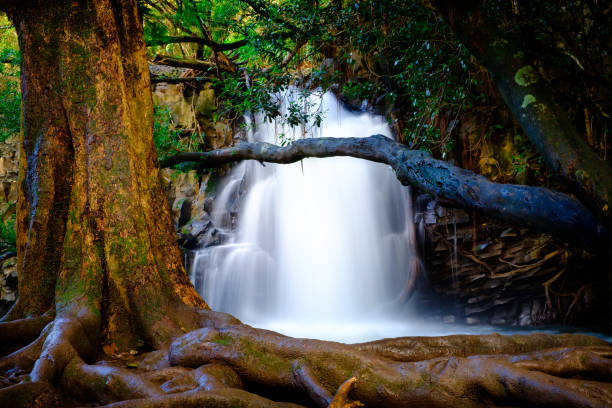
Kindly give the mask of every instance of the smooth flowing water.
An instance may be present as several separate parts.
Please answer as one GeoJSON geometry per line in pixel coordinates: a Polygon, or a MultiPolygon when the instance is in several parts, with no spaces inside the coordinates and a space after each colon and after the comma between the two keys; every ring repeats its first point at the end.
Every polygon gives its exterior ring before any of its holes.
{"type": "MultiPolygon", "coordinates": [[[[213,205],[213,218],[216,224],[229,229],[231,225],[228,209],[238,201],[237,225],[226,244],[201,249],[194,258],[191,273],[196,287],[213,309],[228,312],[249,324],[299,336],[346,340],[384,337],[405,330],[405,324],[394,317],[404,309],[403,293],[417,262],[410,190],[399,183],[389,166],[352,158],[340,158],[308,159],[289,165],[262,164],[252,161],[243,162],[233,169],[213,205]]],[[[270,122],[258,122],[249,139],[277,144],[286,138],[313,137],[363,137],[375,134],[392,135],[382,117],[361,113],[352,113],[342,108],[333,95],[328,92],[318,103],[312,100],[306,103],[325,115],[320,128],[313,126],[286,128],[270,122]]]]}

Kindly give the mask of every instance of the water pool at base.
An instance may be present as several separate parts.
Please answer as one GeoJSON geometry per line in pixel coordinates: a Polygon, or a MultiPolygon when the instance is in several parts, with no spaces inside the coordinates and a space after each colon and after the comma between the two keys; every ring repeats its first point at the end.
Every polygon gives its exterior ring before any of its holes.
{"type": "Polygon", "coordinates": [[[267,320],[244,322],[252,326],[274,331],[294,338],[310,338],[347,343],[360,343],[388,338],[407,337],[418,337],[443,336],[459,334],[465,334],[482,335],[496,333],[504,335],[539,333],[555,334],[560,333],[581,333],[601,338],[612,343],[612,334],[564,326],[518,327],[507,327],[483,325],[468,325],[419,322],[412,319],[408,321],[397,319],[398,320],[374,321],[361,321],[357,324],[339,322],[335,321],[322,321],[309,323],[286,320],[267,320]]]}

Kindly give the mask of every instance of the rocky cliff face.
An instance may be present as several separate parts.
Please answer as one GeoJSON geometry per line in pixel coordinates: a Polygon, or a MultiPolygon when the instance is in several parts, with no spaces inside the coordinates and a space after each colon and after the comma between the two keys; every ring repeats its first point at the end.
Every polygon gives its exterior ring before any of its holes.
{"type": "Polygon", "coordinates": [[[4,143],[0,143],[0,214],[4,213],[9,205],[14,205],[17,199],[17,186],[18,160],[18,145],[19,135],[12,135],[4,143]]]}
{"type": "Polygon", "coordinates": [[[416,199],[416,221],[419,225],[424,244],[422,250],[427,273],[422,308],[424,313],[434,312],[435,317],[445,322],[521,326],[556,323],[602,326],[609,329],[608,312],[612,306],[612,275],[610,266],[601,259],[553,240],[550,236],[533,232],[519,226],[506,224],[456,208],[447,207],[424,195],[416,199]],[[440,300],[444,305],[441,309],[440,300]]]}
{"type": "MultiPolygon", "coordinates": [[[[170,169],[163,169],[162,174],[169,205],[171,209],[179,245],[187,255],[191,249],[220,243],[224,236],[214,223],[211,216],[212,207],[216,186],[229,167],[204,173],[193,170],[187,172],[170,169]]],[[[176,84],[159,83],[154,86],[153,97],[156,104],[168,107],[173,126],[183,132],[196,133],[202,136],[202,142],[198,148],[209,150],[227,147],[233,144],[236,133],[229,121],[213,120],[216,107],[216,96],[211,83],[202,84],[196,87],[188,83],[176,84]]],[[[171,76],[188,77],[194,73],[190,70],[151,65],[151,70],[157,75],[169,75],[168,69],[174,70],[171,76]]]]}
{"type": "MultiPolygon", "coordinates": [[[[230,146],[233,142],[234,130],[228,121],[222,120],[212,120],[217,107],[217,99],[211,82],[195,86],[189,82],[181,84],[170,84],[162,82],[153,85],[153,100],[156,105],[163,105],[169,108],[173,126],[185,132],[197,133],[202,136],[206,149],[215,149],[230,146]]],[[[173,68],[150,64],[150,70],[155,75],[181,77],[189,77],[195,75],[193,70],[178,68],[173,68]]]]}
{"type": "Polygon", "coordinates": [[[195,170],[187,172],[182,172],[165,168],[162,172],[167,198],[171,209],[175,227],[177,231],[177,239],[180,247],[186,253],[193,249],[221,243],[224,238],[223,234],[212,219],[212,205],[216,191],[216,187],[222,175],[218,174],[198,174],[195,170]]]}
{"type": "MultiPolygon", "coordinates": [[[[10,228],[14,219],[15,209],[17,198],[18,148],[19,136],[14,134],[0,144],[0,222],[4,228],[10,228]]],[[[0,315],[4,314],[15,300],[17,293],[17,273],[15,263],[16,261],[14,251],[0,248],[0,315]]]]}

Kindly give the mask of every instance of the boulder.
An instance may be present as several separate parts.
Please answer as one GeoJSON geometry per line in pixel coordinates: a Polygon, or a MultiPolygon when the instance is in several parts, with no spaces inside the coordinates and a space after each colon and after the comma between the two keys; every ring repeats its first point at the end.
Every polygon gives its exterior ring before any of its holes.
{"type": "Polygon", "coordinates": [[[17,276],[16,257],[12,257],[2,262],[0,268],[0,316],[3,316],[10,308],[17,298],[17,276]]]}

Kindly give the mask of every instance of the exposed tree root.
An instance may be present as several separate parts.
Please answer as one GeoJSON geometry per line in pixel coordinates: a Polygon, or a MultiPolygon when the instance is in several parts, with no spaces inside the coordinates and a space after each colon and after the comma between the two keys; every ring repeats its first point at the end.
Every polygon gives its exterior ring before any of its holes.
{"type": "Polygon", "coordinates": [[[140,376],[125,369],[102,365],[87,365],[78,357],[74,357],[64,370],[60,384],[62,389],[70,395],[82,401],[88,401],[106,404],[114,402],[132,399],[152,398],[164,394],[159,388],[140,376]]]}
{"type": "Polygon", "coordinates": [[[66,367],[73,359],[81,357],[90,360],[97,354],[97,332],[94,332],[96,338],[89,339],[91,332],[86,329],[87,325],[82,322],[86,319],[83,315],[81,318],[72,318],[60,317],[56,318],[48,335],[45,341],[39,358],[34,365],[30,376],[32,381],[38,381],[56,384],[61,377],[63,372],[66,367]]]}
{"type": "Polygon", "coordinates": [[[489,335],[454,335],[435,337],[407,337],[392,339],[386,339],[354,345],[358,350],[374,354],[387,359],[405,362],[413,362],[427,360],[440,357],[467,357],[475,355],[488,355],[521,354],[547,349],[553,349],[563,347],[610,347],[606,341],[586,335],[578,334],[547,334],[527,335],[519,334],[507,336],[493,333],[489,335]]]}
{"type": "Polygon", "coordinates": [[[274,401],[243,389],[245,383],[250,391],[265,389],[291,399],[321,407],[350,408],[364,405],[389,407],[420,406],[455,406],[478,407],[498,405],[528,405],[603,407],[612,405],[612,346],[603,340],[584,335],[557,335],[541,334],[504,336],[498,335],[397,338],[351,345],[315,340],[290,338],[276,333],[247,326],[229,315],[205,310],[200,314],[208,326],[177,338],[167,351],[161,350],[144,355],[128,366],[121,360],[91,364],[95,341],[87,337],[86,327],[89,319],[60,317],[46,327],[36,341],[0,361],[2,372],[14,366],[23,369],[31,367],[35,355],[40,354],[28,380],[21,374],[22,383],[0,388],[0,406],[34,407],[41,406],[73,406],[75,401],[84,404],[106,404],[110,407],[284,407],[298,405],[274,401]],[[18,404],[2,404],[17,398],[18,404]],[[58,395],[74,402],[67,404],[58,395]]]}
{"type": "Polygon", "coordinates": [[[23,382],[12,386],[0,389],[0,407],[20,408],[41,407],[51,407],[60,406],[62,400],[54,388],[48,384],[43,382],[23,382]]]}
{"type": "Polygon", "coordinates": [[[301,406],[295,404],[280,402],[276,402],[242,390],[226,388],[214,391],[193,391],[172,395],[167,395],[154,398],[123,401],[104,406],[104,408],[199,408],[205,407],[218,408],[289,408],[293,407],[298,408],[301,406]]]}
{"type": "Polygon", "coordinates": [[[293,363],[293,374],[297,383],[314,403],[321,407],[326,407],[331,404],[334,398],[326,389],[321,386],[309,367],[300,365],[297,361],[293,363]]]}
{"type": "Polygon", "coordinates": [[[15,344],[24,344],[38,337],[41,332],[53,319],[53,314],[49,312],[40,316],[9,321],[0,322],[0,345],[5,346],[15,344]]]}
{"type": "MultiPolygon", "coordinates": [[[[583,380],[589,378],[607,379],[612,363],[608,357],[612,349],[606,342],[584,336],[563,335],[558,337],[550,335],[537,335],[505,338],[501,336],[482,336],[487,340],[479,342],[479,336],[450,336],[450,357],[436,357],[447,338],[439,338],[429,343],[424,338],[388,340],[387,344],[419,344],[422,350],[431,348],[434,355],[423,352],[421,361],[407,362],[394,361],[363,351],[368,349],[380,355],[381,349],[371,345],[350,345],[314,340],[289,338],[276,333],[252,328],[244,324],[226,327],[208,327],[188,334],[176,340],[170,348],[170,360],[172,364],[194,367],[213,361],[222,362],[237,372],[245,381],[265,387],[275,387],[298,391],[306,387],[313,388],[309,394],[319,396],[318,403],[352,376],[358,379],[352,386],[351,397],[370,406],[483,406],[517,404],[541,404],[549,406],[610,406],[612,402],[612,384],[583,380]],[[563,342],[580,344],[580,347],[559,350],[537,351],[563,342]],[[518,349],[529,351],[513,355],[493,355],[503,351],[516,353],[518,349]],[[589,344],[599,346],[595,348],[581,347],[589,344]],[[453,353],[469,357],[455,357],[453,353]]],[[[391,353],[396,358],[401,354],[391,353]]]]}
{"type": "Polygon", "coordinates": [[[354,377],[351,377],[340,386],[336,394],[333,399],[329,405],[329,408],[347,408],[360,407],[364,405],[361,402],[355,401],[349,399],[349,394],[358,378],[354,377]]]}
{"type": "Polygon", "coordinates": [[[0,372],[3,372],[13,368],[17,368],[21,370],[30,370],[39,357],[44,343],[54,323],[49,323],[43,330],[35,341],[24,347],[4,357],[0,358],[0,372]]]}
{"type": "Polygon", "coordinates": [[[608,347],[586,347],[580,348],[572,347],[570,348],[555,349],[530,353],[525,355],[511,356],[506,359],[517,366],[532,370],[537,370],[558,377],[570,378],[574,377],[587,378],[604,382],[612,382],[612,348],[608,347]]]}

